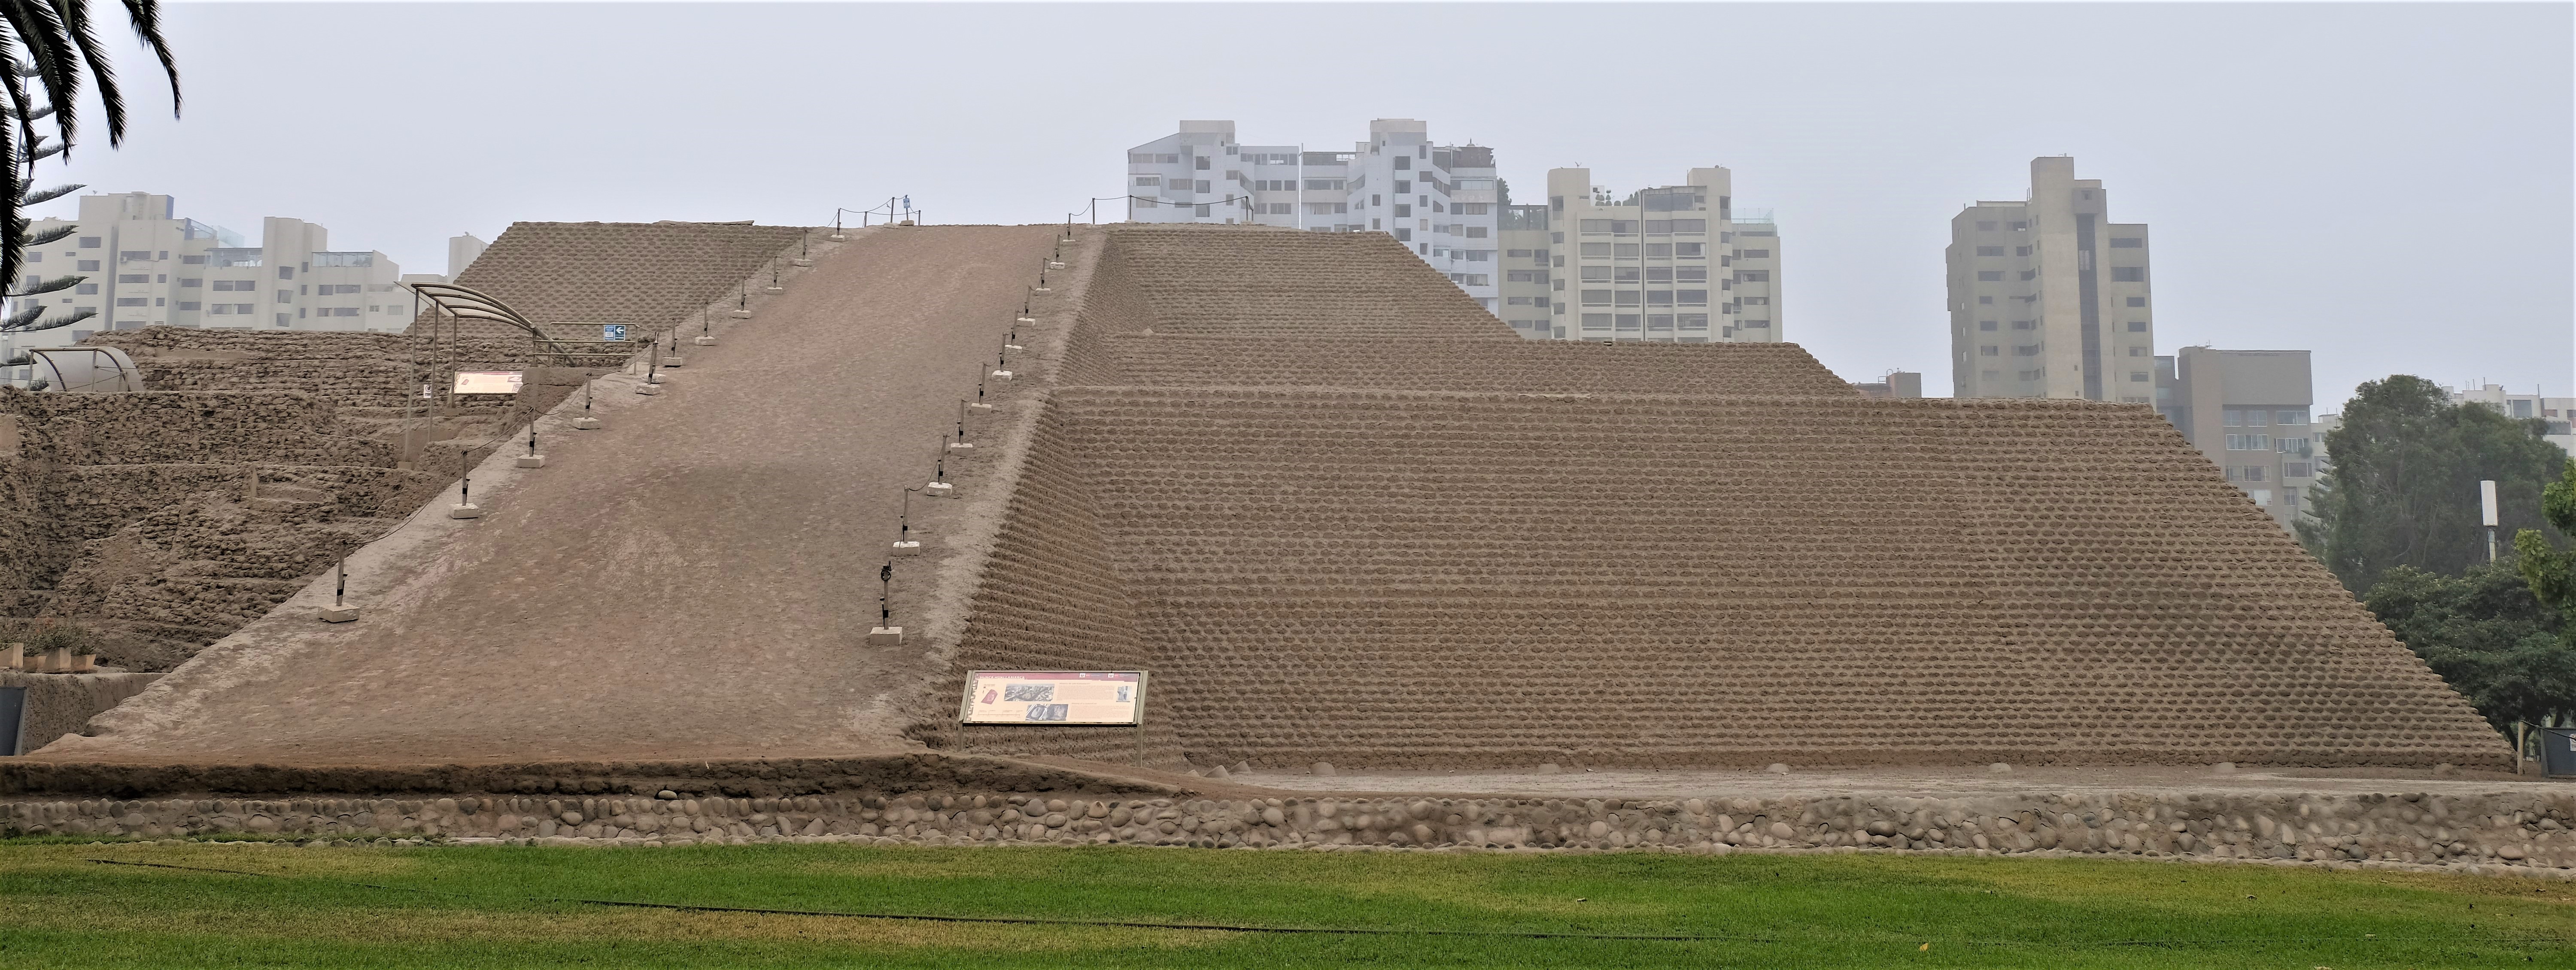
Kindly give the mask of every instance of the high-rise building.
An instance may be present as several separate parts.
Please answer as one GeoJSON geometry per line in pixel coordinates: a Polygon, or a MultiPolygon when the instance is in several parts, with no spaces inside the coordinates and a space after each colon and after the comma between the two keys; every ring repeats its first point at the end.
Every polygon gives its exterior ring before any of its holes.
{"type": "Polygon", "coordinates": [[[294,218],[264,218],[260,245],[248,246],[232,231],[175,216],[173,197],[140,192],[81,196],[77,219],[35,219],[32,232],[72,224],[74,235],[26,251],[23,285],[72,274],[86,278],[72,288],[25,298],[45,302],[47,320],[88,310],[94,314],[67,327],[0,334],[0,345],[10,350],[71,345],[99,331],[158,325],[299,330],[402,330],[416,313],[411,293],[399,287],[400,268],[380,251],[330,251],[326,228],[294,218]]]}
{"type": "Polygon", "coordinates": [[[1642,189],[1620,198],[1593,183],[1588,168],[1550,169],[1545,210],[1515,206],[1502,254],[1507,290],[1503,316],[1529,338],[1659,342],[1769,342],[1783,339],[1779,240],[1769,214],[1740,214],[1733,209],[1729,169],[1692,168],[1684,184],[1642,189]],[[1523,316],[1508,297],[1537,297],[1540,283],[1548,300],[1545,329],[1536,325],[1535,305],[1523,316]]]}
{"type": "Polygon", "coordinates": [[[1489,146],[1432,144],[1422,120],[1380,118],[1370,123],[1370,137],[1347,151],[1309,151],[1302,145],[1240,145],[1233,121],[1184,120],[1176,133],[1132,148],[1127,154],[1128,220],[1159,223],[1257,224],[1326,232],[1386,231],[1492,311],[1500,311],[1496,264],[1497,219],[1503,200],[1489,146]]]}
{"type": "Polygon", "coordinates": [[[2304,350],[2222,350],[2205,347],[2184,347],[2175,356],[2154,358],[2153,372],[2165,376],[2158,384],[2159,411],[2253,501],[2287,529],[2302,511],[2304,490],[2313,484],[2320,468],[2322,430],[2310,416],[2313,401],[2309,352],[2304,350]]]}
{"type": "Polygon", "coordinates": [[[2109,221],[2106,192],[2098,180],[2076,180],[2071,157],[2034,158],[2026,201],[1975,201],[1953,219],[1953,241],[1946,251],[1955,397],[2048,397],[2151,403],[2155,384],[2147,226],[2109,221]]]}
{"type": "Polygon", "coordinates": [[[2576,419],[2576,398],[2543,396],[2537,388],[2530,394],[2513,393],[2503,385],[2483,383],[2450,390],[2450,400],[2456,404],[2477,403],[2512,419],[2541,419],[2548,425],[2545,439],[2571,453],[2576,453],[2576,428],[2571,428],[2571,419],[2576,419]]]}

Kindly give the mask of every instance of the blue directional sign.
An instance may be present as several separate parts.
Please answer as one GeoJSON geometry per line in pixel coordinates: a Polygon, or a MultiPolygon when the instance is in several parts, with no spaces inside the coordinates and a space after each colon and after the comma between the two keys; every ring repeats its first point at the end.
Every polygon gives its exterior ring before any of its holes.
{"type": "Polygon", "coordinates": [[[616,341],[622,341],[626,339],[627,331],[627,325],[621,324],[603,324],[603,340],[616,341]]]}

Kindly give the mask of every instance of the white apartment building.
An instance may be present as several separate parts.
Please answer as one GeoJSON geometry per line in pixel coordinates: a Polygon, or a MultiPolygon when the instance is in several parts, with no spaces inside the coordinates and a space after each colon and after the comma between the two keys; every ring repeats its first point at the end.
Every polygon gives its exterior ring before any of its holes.
{"type": "Polygon", "coordinates": [[[1778,233],[1768,214],[1740,216],[1733,208],[1730,171],[1722,167],[1692,168],[1683,184],[1643,189],[1618,197],[1592,182],[1588,168],[1550,169],[1547,205],[1510,205],[1502,224],[1503,318],[1527,339],[1665,342],[1769,342],[1783,340],[1778,233]]]}
{"type": "Polygon", "coordinates": [[[2536,388],[2532,394],[2512,393],[2502,385],[2483,383],[2450,390],[2450,400],[2456,404],[2478,403],[2512,419],[2540,419],[2547,422],[2548,431],[2544,438],[2564,450],[2576,455],[2576,428],[2571,428],[2571,419],[2576,419],[2576,398],[2543,396],[2536,388]]]}
{"type": "Polygon", "coordinates": [[[72,274],[86,278],[74,288],[27,298],[46,302],[48,319],[88,308],[96,314],[65,328],[0,334],[0,359],[13,358],[15,350],[72,345],[99,331],[161,325],[240,329],[401,331],[415,315],[414,295],[399,285],[400,268],[380,251],[331,251],[325,227],[290,218],[264,218],[259,246],[247,246],[231,231],[175,216],[172,197],[147,192],[80,196],[78,218],[34,220],[31,231],[72,224],[74,235],[26,252],[23,285],[72,274]]]}
{"type": "Polygon", "coordinates": [[[1257,224],[1324,232],[1389,232],[1491,311],[1498,311],[1497,218],[1503,201],[1491,148],[1472,145],[1433,145],[1424,122],[1411,119],[1372,120],[1369,138],[1348,152],[1308,151],[1301,145],[1240,145],[1232,121],[1182,121],[1176,133],[1130,149],[1126,173],[1129,221],[1157,223],[1257,224]]]}
{"type": "Polygon", "coordinates": [[[1953,243],[1945,250],[1956,397],[2049,397],[2152,404],[2156,387],[2146,225],[2111,223],[2107,217],[2107,194],[2098,180],[2075,180],[2070,157],[2043,157],[2032,160],[2029,196],[2025,201],[1978,201],[1953,218],[1953,243]]]}

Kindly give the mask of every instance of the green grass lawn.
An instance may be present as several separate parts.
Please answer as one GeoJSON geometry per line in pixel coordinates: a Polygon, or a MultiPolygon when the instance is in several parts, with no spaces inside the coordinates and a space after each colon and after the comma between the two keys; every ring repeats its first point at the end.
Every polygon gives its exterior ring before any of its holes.
{"type": "Polygon", "coordinates": [[[2576,885],[2515,879],[2113,861],[1874,856],[1462,855],[1073,848],[890,848],[813,845],[623,849],[460,847],[315,849],[73,844],[0,841],[0,967],[483,967],[1600,966],[2257,967],[2266,968],[2576,966],[2576,885]],[[964,922],[622,907],[582,899],[793,911],[1338,930],[1314,934],[1051,923],[964,922]],[[98,863],[101,859],[260,873],[251,875],[98,863]]]}

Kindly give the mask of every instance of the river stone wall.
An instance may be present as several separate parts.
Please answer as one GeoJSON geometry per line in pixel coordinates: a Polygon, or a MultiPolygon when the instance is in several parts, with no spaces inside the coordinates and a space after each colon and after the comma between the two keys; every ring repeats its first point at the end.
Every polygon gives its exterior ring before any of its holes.
{"type": "Polygon", "coordinates": [[[1177,793],[1105,798],[1022,791],[831,792],[777,797],[701,797],[665,789],[648,796],[507,795],[398,798],[67,800],[0,802],[0,834],[177,837],[229,833],[331,839],[395,837],[609,845],[670,845],[808,839],[923,844],[1115,844],[1201,847],[1545,850],[1936,852],[1987,855],[2097,856],[2389,866],[2441,866],[2576,880],[2576,794],[2405,794],[2326,796],[2167,794],[2053,795],[1965,798],[1844,797],[1819,799],[1191,798],[1177,793]]]}

